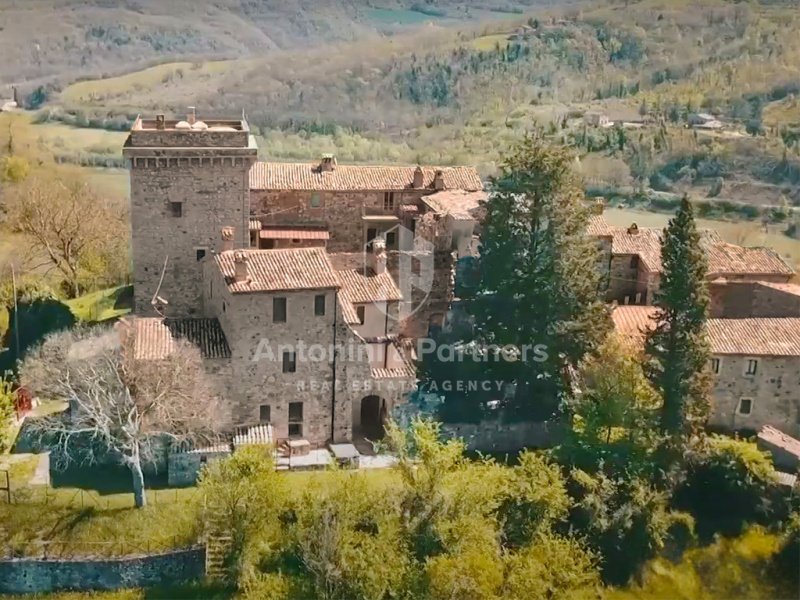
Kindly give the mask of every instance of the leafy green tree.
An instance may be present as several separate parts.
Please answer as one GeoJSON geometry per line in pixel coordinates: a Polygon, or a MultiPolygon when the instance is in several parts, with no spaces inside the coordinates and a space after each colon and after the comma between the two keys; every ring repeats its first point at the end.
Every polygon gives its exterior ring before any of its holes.
{"type": "Polygon", "coordinates": [[[595,599],[600,597],[599,591],[601,586],[596,555],[586,549],[585,544],[575,539],[548,534],[538,534],[525,549],[507,556],[505,561],[506,579],[501,597],[504,600],[550,600],[595,599]]]}
{"type": "Polygon", "coordinates": [[[606,309],[600,297],[600,275],[596,269],[597,249],[585,234],[589,211],[583,204],[583,193],[573,170],[574,158],[568,150],[548,145],[539,138],[527,136],[505,159],[499,176],[492,180],[493,195],[489,201],[481,239],[481,279],[478,293],[470,308],[475,320],[478,340],[480,344],[530,348],[534,344],[545,351],[523,353],[520,360],[491,363],[487,367],[501,379],[517,383],[513,408],[520,417],[542,419],[552,417],[561,399],[569,390],[566,372],[599,344],[610,326],[606,309]]]}
{"type": "Polygon", "coordinates": [[[685,195],[676,214],[664,231],[661,252],[663,268],[659,290],[655,298],[655,304],[658,308],[655,329],[647,336],[646,349],[649,358],[646,366],[648,377],[663,399],[660,422],[661,431],[669,438],[671,450],[678,450],[687,437],[700,431],[706,422],[709,411],[710,379],[707,368],[710,355],[705,329],[709,303],[706,280],[707,263],[694,217],[692,206],[685,195]]]}
{"type": "Polygon", "coordinates": [[[600,472],[593,476],[583,471],[573,470],[570,482],[570,493],[574,500],[570,516],[570,525],[579,533],[584,535],[589,545],[599,556],[604,581],[616,585],[625,584],[630,578],[648,560],[656,556],[667,547],[668,543],[682,547],[692,538],[694,526],[690,515],[673,511],[668,507],[668,493],[656,489],[643,479],[634,477],[608,476],[600,472]]]}
{"type": "Polygon", "coordinates": [[[748,524],[771,524],[785,517],[786,505],[781,499],[774,468],[769,457],[752,442],[716,435],[710,436],[703,447],[689,454],[686,477],[675,493],[674,503],[678,508],[691,512],[696,518],[699,536],[709,540],[716,532],[731,536],[740,534],[748,524]]]}
{"type": "MultiPolygon", "coordinates": [[[[205,505],[208,534],[230,536],[232,540],[226,562],[231,578],[236,581],[259,557],[259,551],[264,545],[275,544],[279,538],[279,525],[278,516],[286,506],[288,493],[285,478],[276,472],[271,450],[256,446],[241,448],[229,458],[212,462],[204,468],[200,475],[199,490],[205,499],[205,505]]],[[[255,587],[255,582],[251,580],[250,585],[255,587]]]]}
{"type": "Polygon", "coordinates": [[[631,346],[616,335],[611,335],[599,349],[582,363],[579,373],[582,390],[568,405],[573,418],[565,440],[555,451],[561,462],[592,472],[602,467],[609,473],[642,473],[652,469],[653,453],[659,441],[656,435],[657,412],[661,402],[658,394],[645,377],[640,359],[631,346]]]}

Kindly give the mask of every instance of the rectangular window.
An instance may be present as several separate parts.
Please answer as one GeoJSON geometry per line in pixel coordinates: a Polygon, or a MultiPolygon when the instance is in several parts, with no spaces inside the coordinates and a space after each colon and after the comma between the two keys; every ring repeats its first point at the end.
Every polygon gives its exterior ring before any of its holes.
{"type": "Polygon", "coordinates": [[[639,263],[639,255],[635,255],[631,257],[630,264],[631,269],[638,269],[639,263]]]}
{"type": "Polygon", "coordinates": [[[286,298],[277,297],[273,299],[273,323],[285,323],[287,319],[287,303],[286,298]]]}
{"type": "Polygon", "coordinates": [[[293,352],[284,352],[282,356],[282,369],[283,373],[296,373],[296,354],[293,352]]]}
{"type": "Polygon", "coordinates": [[[395,198],[393,192],[384,192],[384,210],[393,211],[395,207],[395,198]]]}
{"type": "Polygon", "coordinates": [[[321,199],[319,193],[313,193],[310,199],[310,207],[313,208],[319,208],[321,205],[321,199]]]}
{"type": "Polygon", "coordinates": [[[758,359],[747,359],[747,366],[745,374],[749,376],[753,376],[757,374],[758,366],[758,359]]]}
{"type": "Polygon", "coordinates": [[[263,423],[269,423],[271,420],[271,409],[270,405],[259,405],[259,421],[263,423]]]}
{"type": "Polygon", "coordinates": [[[752,411],[753,400],[750,398],[740,398],[739,405],[736,412],[740,415],[750,415],[752,411]]]}
{"type": "Polygon", "coordinates": [[[206,255],[207,250],[204,248],[200,248],[196,249],[196,260],[199,261],[203,259],[206,255]]]}
{"type": "Polygon", "coordinates": [[[316,295],[314,301],[314,314],[317,316],[324,316],[326,307],[326,299],[325,295],[316,295]]]}
{"type": "Polygon", "coordinates": [[[289,423],[288,428],[288,436],[296,438],[302,437],[302,423],[289,423]]]}
{"type": "Polygon", "coordinates": [[[360,324],[363,325],[365,322],[365,307],[363,306],[357,306],[356,309],[357,317],[360,324]]]}
{"type": "Polygon", "coordinates": [[[386,233],[386,248],[391,249],[396,248],[396,232],[391,231],[386,233]]]}
{"type": "Polygon", "coordinates": [[[721,363],[719,358],[712,358],[710,362],[711,366],[711,371],[715,374],[719,374],[720,370],[721,363]]]}
{"type": "Polygon", "coordinates": [[[373,228],[368,228],[367,231],[367,249],[371,250],[372,248],[373,242],[376,237],[377,237],[377,229],[373,228]]]}
{"type": "Polygon", "coordinates": [[[170,212],[173,217],[182,217],[183,215],[182,209],[183,203],[181,202],[170,202],[170,212]]]}
{"type": "Polygon", "coordinates": [[[289,402],[289,414],[288,419],[290,423],[303,422],[303,402],[289,402]]]}

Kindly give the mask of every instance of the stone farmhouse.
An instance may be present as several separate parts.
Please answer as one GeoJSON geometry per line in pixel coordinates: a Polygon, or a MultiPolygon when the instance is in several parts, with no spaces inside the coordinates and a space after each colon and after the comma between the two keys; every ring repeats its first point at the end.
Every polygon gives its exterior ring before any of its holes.
{"type": "Polygon", "coordinates": [[[137,355],[145,360],[167,356],[176,337],[196,342],[230,409],[230,429],[270,423],[275,440],[304,439],[315,445],[379,437],[386,416],[414,386],[413,339],[440,325],[450,304],[457,261],[473,252],[484,191],[475,168],[340,166],[331,155],[312,165],[258,162],[258,148],[245,120],[199,120],[192,114],[185,121],[137,118],[123,149],[130,171],[133,272],[137,355]]]}
{"type": "MultiPolygon", "coordinates": [[[[800,286],[789,282],[795,271],[769,248],[746,248],[724,242],[715,232],[702,231],[702,245],[707,255],[710,310],[708,333],[712,356],[710,368],[714,376],[713,405],[710,426],[723,431],[756,431],[766,425],[771,425],[792,436],[800,435],[800,286]]],[[[626,228],[613,227],[606,223],[599,206],[589,223],[589,234],[596,239],[601,251],[600,266],[606,278],[607,299],[612,305],[612,316],[616,331],[642,348],[646,331],[653,328],[656,309],[652,304],[659,286],[661,271],[661,229],[639,228],[634,224],[626,228]]]]}
{"type": "MultiPolygon", "coordinates": [[[[800,317],[769,318],[757,317],[753,318],[713,318],[708,320],[707,331],[712,354],[710,367],[714,377],[712,414],[709,423],[710,427],[729,432],[734,431],[755,432],[768,424],[794,437],[800,436],[800,317]]],[[[615,306],[612,315],[616,331],[640,347],[644,344],[645,333],[654,327],[656,308],[652,306],[615,306]]]]}
{"type": "MultiPolygon", "coordinates": [[[[607,301],[620,304],[651,305],[659,286],[663,266],[661,260],[661,229],[639,227],[634,223],[626,228],[610,226],[602,215],[602,204],[598,206],[590,220],[588,233],[596,239],[600,250],[600,268],[605,280],[607,301]]],[[[724,242],[715,231],[703,230],[701,243],[706,253],[708,264],[708,278],[715,310],[724,311],[724,299],[731,293],[728,284],[740,283],[747,285],[787,284],[794,275],[794,271],[779,255],[769,248],[759,247],[748,248],[724,242]]]]}

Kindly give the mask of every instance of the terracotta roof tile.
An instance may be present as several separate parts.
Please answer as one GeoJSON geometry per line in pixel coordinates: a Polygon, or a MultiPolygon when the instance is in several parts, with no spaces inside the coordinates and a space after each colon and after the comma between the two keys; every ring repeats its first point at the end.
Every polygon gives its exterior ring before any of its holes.
{"type": "Polygon", "coordinates": [[[168,357],[175,348],[175,341],[179,339],[187,340],[199,348],[203,357],[211,359],[224,358],[229,358],[231,353],[227,340],[218,320],[205,318],[165,319],[157,318],[135,318],[133,323],[135,339],[134,354],[137,359],[148,360],[159,360],[168,357]]]}
{"type": "MultiPolygon", "coordinates": [[[[320,171],[318,163],[282,163],[256,162],[250,172],[250,188],[256,190],[309,190],[332,191],[369,190],[383,191],[412,189],[413,185],[415,166],[387,166],[337,165],[333,171],[320,171]]],[[[431,189],[436,170],[443,171],[445,188],[475,191],[484,189],[482,182],[475,167],[421,167],[424,175],[423,187],[431,189]]]]}
{"type": "Polygon", "coordinates": [[[324,248],[300,248],[296,249],[256,250],[255,249],[222,252],[216,255],[215,259],[232,293],[241,293],[339,288],[341,283],[332,267],[324,248]],[[234,255],[238,252],[244,253],[248,260],[250,280],[242,282],[235,282],[234,277],[235,272],[234,255]]]}
{"type": "Polygon", "coordinates": [[[800,318],[748,318],[746,319],[709,319],[708,324],[708,332],[713,354],[776,356],[800,356],[800,318]]]}
{"type": "Polygon", "coordinates": [[[258,231],[262,228],[262,224],[260,220],[254,218],[250,218],[249,221],[249,230],[252,231],[258,231]]]}
{"type": "Polygon", "coordinates": [[[792,283],[781,283],[762,281],[757,282],[758,286],[766,287],[788,294],[796,296],[800,296],[800,285],[792,283]]]}
{"type": "Polygon", "coordinates": [[[773,274],[790,276],[794,274],[793,269],[787,265],[779,255],[771,249],[763,247],[752,247],[748,248],[726,243],[716,243],[706,245],[709,275],[746,274],[773,274]]]}
{"type": "Polygon", "coordinates": [[[486,201],[487,197],[487,193],[483,191],[446,190],[423,197],[422,201],[439,214],[448,215],[457,220],[471,220],[480,218],[480,213],[484,211],[481,203],[486,201]]]}
{"type": "Polygon", "coordinates": [[[356,325],[360,323],[356,310],[355,305],[384,301],[397,301],[402,300],[402,296],[391,275],[387,272],[377,275],[365,276],[360,269],[339,270],[337,273],[342,283],[341,291],[339,297],[345,322],[356,325]]]}
{"type": "Polygon", "coordinates": [[[613,235],[614,228],[608,223],[603,215],[592,214],[589,218],[587,228],[588,235],[607,237],[613,235]]]}
{"type": "MultiPolygon", "coordinates": [[[[747,248],[724,242],[716,231],[706,229],[701,231],[701,243],[706,253],[708,264],[708,276],[713,278],[729,275],[792,275],[794,272],[779,255],[769,248],[759,247],[747,248]]],[[[645,268],[652,272],[661,272],[663,268],[661,257],[661,248],[662,230],[657,228],[639,228],[634,232],[630,232],[628,228],[609,227],[612,237],[612,253],[618,255],[638,255],[645,268]]],[[[589,235],[604,235],[602,221],[590,221],[588,231],[589,235]]]]}
{"type": "MultiPolygon", "coordinates": [[[[800,318],[747,318],[745,319],[709,319],[707,323],[707,332],[712,354],[721,355],[764,356],[800,356],[800,318]]],[[[658,310],[655,306],[619,306],[614,308],[612,317],[616,331],[639,347],[643,344],[646,332],[655,326],[655,322],[652,318],[658,310]]]]}

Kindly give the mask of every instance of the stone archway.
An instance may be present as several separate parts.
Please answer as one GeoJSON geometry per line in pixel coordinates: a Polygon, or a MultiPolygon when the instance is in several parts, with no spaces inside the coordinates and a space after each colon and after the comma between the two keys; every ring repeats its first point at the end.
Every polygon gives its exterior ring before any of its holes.
{"type": "Polygon", "coordinates": [[[381,439],[384,435],[384,427],[387,417],[387,410],[386,401],[382,398],[376,395],[370,395],[365,397],[361,400],[360,413],[360,428],[363,435],[370,440],[376,440],[381,439]]]}

